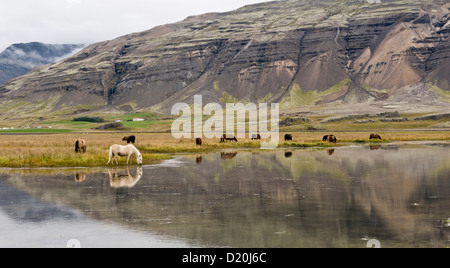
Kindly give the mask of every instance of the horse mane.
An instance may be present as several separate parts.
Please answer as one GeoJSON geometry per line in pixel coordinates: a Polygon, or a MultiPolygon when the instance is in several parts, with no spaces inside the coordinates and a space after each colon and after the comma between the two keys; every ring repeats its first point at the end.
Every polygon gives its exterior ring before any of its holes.
{"type": "Polygon", "coordinates": [[[138,155],[142,155],[138,149],[132,144],[128,144],[127,146],[130,146],[132,149],[134,154],[138,155]]]}

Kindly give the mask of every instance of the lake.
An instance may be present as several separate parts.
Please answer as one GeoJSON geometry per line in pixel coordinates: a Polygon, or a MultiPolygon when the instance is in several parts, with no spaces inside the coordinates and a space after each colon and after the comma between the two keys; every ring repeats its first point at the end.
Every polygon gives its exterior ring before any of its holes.
{"type": "Polygon", "coordinates": [[[0,169],[0,247],[54,247],[79,246],[89,248],[105,247],[186,248],[221,247],[256,248],[364,248],[374,244],[386,248],[441,248],[450,246],[450,142],[411,142],[374,145],[349,146],[330,149],[296,149],[267,151],[253,150],[226,151],[197,155],[181,155],[157,165],[84,169],[0,169]]]}

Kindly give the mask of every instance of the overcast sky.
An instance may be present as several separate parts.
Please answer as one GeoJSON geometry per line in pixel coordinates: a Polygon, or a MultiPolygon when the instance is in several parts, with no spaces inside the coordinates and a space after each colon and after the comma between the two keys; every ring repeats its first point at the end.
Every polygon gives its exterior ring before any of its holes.
{"type": "Polygon", "coordinates": [[[5,0],[1,0],[0,5],[0,52],[10,45],[16,43],[23,43],[36,41],[50,44],[77,43],[89,44],[95,42],[113,39],[126,34],[147,30],[159,25],[180,21],[191,15],[197,15],[210,12],[223,12],[233,10],[245,5],[270,1],[268,0],[126,0],[5,0]]]}

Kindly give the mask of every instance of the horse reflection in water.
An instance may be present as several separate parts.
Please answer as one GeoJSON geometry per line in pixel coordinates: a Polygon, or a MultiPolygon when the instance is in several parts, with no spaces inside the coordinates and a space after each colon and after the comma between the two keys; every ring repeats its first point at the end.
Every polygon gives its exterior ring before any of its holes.
{"type": "Polygon", "coordinates": [[[86,180],[87,172],[85,171],[80,171],[76,173],[75,176],[75,181],[79,183],[84,182],[86,180]]]}
{"type": "Polygon", "coordinates": [[[110,186],[113,188],[130,188],[134,187],[141,178],[143,174],[143,170],[142,167],[137,167],[134,177],[131,173],[128,167],[127,168],[127,174],[118,174],[118,170],[117,167],[113,173],[112,171],[108,169],[109,176],[110,182],[110,186]]]}
{"type": "Polygon", "coordinates": [[[370,150],[374,151],[377,150],[379,150],[381,147],[381,145],[371,145],[369,146],[370,150]]]}
{"type": "Polygon", "coordinates": [[[225,160],[228,159],[232,159],[236,157],[238,153],[236,152],[221,152],[221,158],[225,160]]]}

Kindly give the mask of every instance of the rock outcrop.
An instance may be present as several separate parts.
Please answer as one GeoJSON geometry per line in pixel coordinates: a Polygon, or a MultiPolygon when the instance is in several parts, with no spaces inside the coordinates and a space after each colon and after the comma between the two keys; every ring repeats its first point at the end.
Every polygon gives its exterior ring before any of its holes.
{"type": "Polygon", "coordinates": [[[150,30],[91,45],[72,57],[52,65],[41,67],[0,87],[0,112],[3,116],[18,117],[42,112],[68,115],[82,112],[126,113],[132,111],[153,111],[169,113],[172,105],[178,102],[192,102],[194,94],[202,94],[204,102],[278,102],[285,110],[312,107],[346,106],[351,110],[353,105],[364,103],[381,107],[392,105],[407,107],[411,100],[420,99],[422,105],[448,109],[450,86],[450,4],[439,0],[416,1],[412,0],[384,1],[373,3],[366,1],[313,1],[298,0],[269,2],[247,6],[232,12],[207,14],[188,18],[181,22],[157,27],[150,30]]]}

